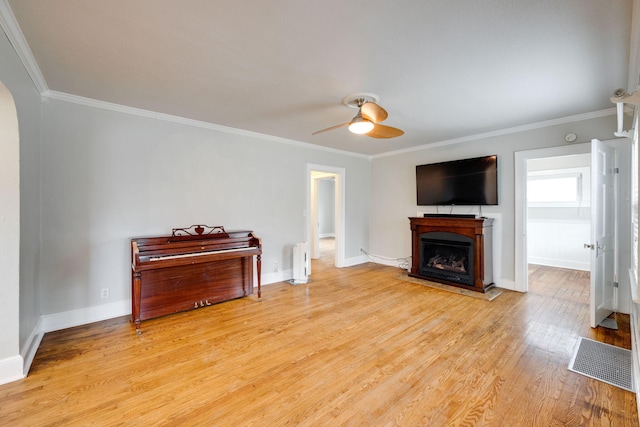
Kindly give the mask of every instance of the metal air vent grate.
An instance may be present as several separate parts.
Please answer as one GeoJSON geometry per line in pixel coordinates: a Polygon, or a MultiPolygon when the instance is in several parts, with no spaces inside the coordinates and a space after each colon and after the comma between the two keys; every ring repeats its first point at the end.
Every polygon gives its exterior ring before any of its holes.
{"type": "Polygon", "coordinates": [[[632,355],[630,350],[625,349],[585,338],[580,337],[575,351],[568,368],[569,370],[635,393],[632,377],[632,355]]]}

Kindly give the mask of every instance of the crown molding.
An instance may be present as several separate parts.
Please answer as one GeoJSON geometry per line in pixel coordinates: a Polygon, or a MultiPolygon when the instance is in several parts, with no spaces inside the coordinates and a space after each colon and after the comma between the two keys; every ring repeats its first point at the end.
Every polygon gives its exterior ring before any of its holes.
{"type": "Polygon", "coordinates": [[[19,25],[7,0],[0,0],[0,24],[15,51],[33,82],[38,92],[42,94],[49,91],[48,86],[19,25]]]}
{"type": "Polygon", "coordinates": [[[338,154],[351,156],[370,160],[371,156],[361,154],[312,144],[280,137],[235,128],[196,120],[168,114],[151,111],[93,99],[51,90],[48,90],[41,94],[43,100],[50,99],[72,103],[131,115],[165,121],[189,126],[201,128],[253,138],[296,146],[303,148],[330,152],[338,154]]]}
{"type": "Polygon", "coordinates": [[[616,115],[616,108],[610,108],[593,112],[575,115],[528,124],[499,130],[435,142],[405,149],[388,152],[372,156],[372,158],[379,158],[391,156],[417,151],[467,142],[506,135],[564,124],[570,123],[613,115],[616,115]]]}
{"type": "Polygon", "coordinates": [[[48,90],[40,95],[45,99],[51,99],[132,115],[217,131],[301,147],[371,160],[375,158],[380,158],[433,148],[445,146],[516,133],[586,120],[618,114],[615,107],[603,110],[544,121],[504,129],[425,144],[420,146],[373,155],[366,155],[317,145],[279,137],[186,118],[122,105],[93,99],[56,91],[48,90]]]}

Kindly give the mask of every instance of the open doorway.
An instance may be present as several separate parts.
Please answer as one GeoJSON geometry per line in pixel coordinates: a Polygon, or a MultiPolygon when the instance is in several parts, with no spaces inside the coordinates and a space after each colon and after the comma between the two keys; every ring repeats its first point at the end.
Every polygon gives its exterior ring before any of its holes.
{"type": "Polygon", "coordinates": [[[590,188],[591,164],[591,153],[532,158],[526,160],[527,172],[527,264],[529,291],[551,297],[567,299],[588,305],[590,294],[590,252],[584,248],[584,244],[590,241],[591,217],[590,188]]]}
{"type": "MultiPolygon", "coordinates": [[[[516,215],[516,276],[515,291],[528,292],[531,286],[542,292],[555,292],[553,283],[564,283],[555,279],[569,280],[581,289],[585,276],[588,280],[589,268],[582,262],[585,256],[588,261],[589,253],[583,245],[591,240],[587,229],[586,240],[582,241],[578,240],[590,224],[590,218],[585,215],[586,203],[584,191],[589,191],[590,185],[584,169],[580,169],[586,159],[590,159],[591,145],[587,143],[524,151],[515,153],[516,215]],[[545,187],[559,183],[553,179],[559,179],[566,185],[576,185],[574,201],[552,202],[538,196],[528,194],[530,175],[538,188],[531,190],[545,193],[545,187]],[[571,240],[557,245],[559,235],[553,235],[553,230],[559,230],[563,233],[571,233],[571,240]],[[582,185],[582,191],[578,190],[578,185],[582,185]],[[567,176],[572,179],[564,180],[567,176]],[[572,258],[573,263],[568,262],[572,258]]],[[[585,289],[587,302],[589,297],[589,282],[587,279],[585,289]]]]}
{"type": "Polygon", "coordinates": [[[321,258],[335,267],[343,267],[345,263],[344,256],[344,235],[345,201],[344,197],[345,191],[345,169],[328,166],[307,164],[308,222],[307,244],[309,256],[308,273],[312,275],[313,269],[310,260],[317,260],[321,258]]]}
{"type": "Polygon", "coordinates": [[[317,179],[317,221],[316,225],[318,228],[318,250],[311,259],[328,259],[333,260],[335,257],[335,182],[336,178],[335,175],[317,179]]]}
{"type": "Polygon", "coordinates": [[[0,312],[0,321],[4,327],[0,335],[0,364],[0,384],[24,378],[24,373],[28,371],[35,352],[31,351],[33,347],[27,346],[28,354],[24,355],[19,353],[21,314],[24,318],[29,318],[20,311],[22,298],[29,298],[22,295],[20,283],[20,142],[18,119],[15,101],[8,88],[0,81],[0,219],[0,254],[0,269],[2,273],[0,284],[0,293],[3,299],[3,308],[0,312]]]}

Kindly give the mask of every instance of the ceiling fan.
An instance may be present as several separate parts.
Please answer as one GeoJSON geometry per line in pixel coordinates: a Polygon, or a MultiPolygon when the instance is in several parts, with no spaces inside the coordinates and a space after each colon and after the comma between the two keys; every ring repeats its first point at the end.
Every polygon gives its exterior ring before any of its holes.
{"type": "Polygon", "coordinates": [[[378,105],[379,98],[376,95],[368,93],[358,93],[343,98],[342,103],[346,106],[352,108],[358,108],[358,113],[351,121],[320,130],[311,134],[314,135],[347,126],[352,133],[359,134],[364,134],[370,137],[377,138],[391,138],[400,136],[405,133],[400,129],[380,124],[383,121],[389,116],[385,109],[378,105]]]}

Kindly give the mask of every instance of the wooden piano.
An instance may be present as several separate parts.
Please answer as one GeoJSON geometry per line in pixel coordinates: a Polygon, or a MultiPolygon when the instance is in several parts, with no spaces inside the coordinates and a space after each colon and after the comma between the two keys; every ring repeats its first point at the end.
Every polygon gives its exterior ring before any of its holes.
{"type": "Polygon", "coordinates": [[[139,335],[141,321],[186,310],[198,308],[221,302],[246,296],[253,293],[253,257],[256,256],[258,299],[261,300],[261,257],[262,251],[261,240],[254,235],[252,231],[227,231],[221,226],[194,225],[190,227],[173,229],[171,236],[131,238],[132,274],[132,319],[139,335]]]}

